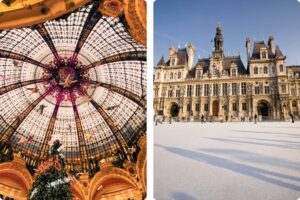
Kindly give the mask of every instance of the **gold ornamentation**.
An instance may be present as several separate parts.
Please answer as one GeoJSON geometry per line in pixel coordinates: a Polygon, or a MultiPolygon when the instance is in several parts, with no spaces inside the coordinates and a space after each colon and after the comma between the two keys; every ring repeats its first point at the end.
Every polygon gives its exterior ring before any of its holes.
{"type": "Polygon", "coordinates": [[[113,17],[118,17],[122,15],[123,13],[124,8],[124,4],[122,0],[104,0],[100,5],[99,9],[102,14],[113,17]]]}

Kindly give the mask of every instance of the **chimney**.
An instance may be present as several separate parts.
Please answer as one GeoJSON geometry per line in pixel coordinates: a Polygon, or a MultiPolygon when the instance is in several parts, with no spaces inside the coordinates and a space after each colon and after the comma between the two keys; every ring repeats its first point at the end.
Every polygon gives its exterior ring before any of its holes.
{"type": "Polygon", "coordinates": [[[193,46],[190,42],[188,45],[188,65],[189,69],[191,69],[193,65],[194,59],[194,53],[195,51],[193,46]]]}
{"type": "Polygon", "coordinates": [[[250,47],[251,49],[250,38],[248,37],[246,37],[246,47],[247,59],[248,63],[250,59],[250,47]]]}
{"type": "Polygon", "coordinates": [[[271,36],[269,36],[268,45],[273,55],[274,54],[275,56],[275,50],[276,48],[274,38],[271,34],[271,36]]]}

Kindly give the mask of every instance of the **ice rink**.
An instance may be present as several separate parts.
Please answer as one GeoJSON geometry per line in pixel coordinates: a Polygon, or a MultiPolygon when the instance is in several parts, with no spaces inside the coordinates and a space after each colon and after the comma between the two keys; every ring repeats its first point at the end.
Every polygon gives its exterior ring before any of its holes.
{"type": "Polygon", "coordinates": [[[296,200],[300,199],[300,121],[293,124],[290,122],[265,122],[256,124],[247,122],[242,123],[238,122],[234,123],[208,123],[192,122],[190,123],[184,123],[160,124],[154,127],[154,190],[156,200],[256,200],[296,200]]]}

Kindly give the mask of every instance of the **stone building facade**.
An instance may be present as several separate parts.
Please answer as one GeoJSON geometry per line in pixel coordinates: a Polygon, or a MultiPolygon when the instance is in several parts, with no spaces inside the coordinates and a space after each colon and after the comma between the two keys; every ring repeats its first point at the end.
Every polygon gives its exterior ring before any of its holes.
{"type": "Polygon", "coordinates": [[[217,120],[221,118],[232,120],[251,120],[256,114],[260,120],[288,120],[291,112],[298,119],[300,115],[300,66],[286,66],[286,57],[276,45],[273,36],[270,36],[267,44],[263,41],[254,41],[252,49],[250,39],[246,37],[247,64],[245,68],[240,56],[225,56],[223,45],[224,41],[221,28],[217,26],[214,42],[214,48],[209,58],[200,58],[194,66],[194,55],[195,49],[191,43],[186,48],[176,49],[172,46],[169,50],[169,59],[165,62],[163,55],[155,67],[154,82],[154,111],[155,115],[162,115],[166,117],[172,117],[184,120],[194,120],[199,119],[202,115],[207,119],[217,120]]]}

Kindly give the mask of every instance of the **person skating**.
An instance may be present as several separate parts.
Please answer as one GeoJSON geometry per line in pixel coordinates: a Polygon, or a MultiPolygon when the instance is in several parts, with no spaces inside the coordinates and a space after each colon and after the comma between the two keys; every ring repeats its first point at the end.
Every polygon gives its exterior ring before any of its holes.
{"type": "Polygon", "coordinates": [[[202,123],[206,122],[204,120],[204,115],[202,113],[201,118],[201,123],[202,123]]]}
{"type": "Polygon", "coordinates": [[[254,122],[256,125],[257,121],[257,114],[255,114],[254,118],[254,122]]]}
{"type": "Polygon", "coordinates": [[[292,113],[289,113],[290,116],[292,120],[292,123],[294,123],[294,117],[292,113]]]}

